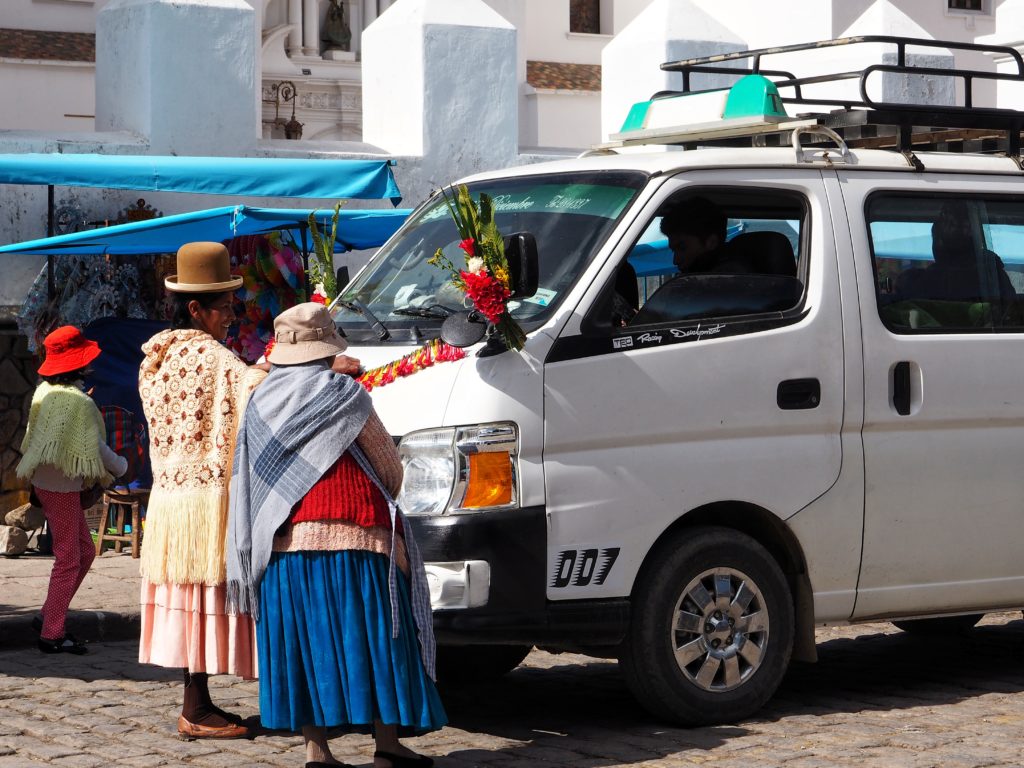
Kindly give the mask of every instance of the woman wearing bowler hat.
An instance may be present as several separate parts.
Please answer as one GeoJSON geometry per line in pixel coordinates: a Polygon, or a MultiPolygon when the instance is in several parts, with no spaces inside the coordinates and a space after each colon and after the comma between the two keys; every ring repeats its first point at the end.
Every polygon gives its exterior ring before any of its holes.
{"type": "Polygon", "coordinates": [[[40,502],[52,537],[54,560],[47,597],[40,617],[32,623],[40,633],[38,648],[45,653],[67,652],[79,655],[86,653],[86,647],[64,630],[68,607],[93,562],[95,550],[81,504],[81,491],[96,485],[106,485],[126,471],[128,462],[106,446],[104,422],[99,410],[84,389],[83,381],[89,365],[100,353],[99,345],[86,338],[78,328],[64,325],[50,333],[44,340],[45,358],[38,371],[43,380],[33,395],[27,429],[21,448],[23,456],[16,470],[19,477],[31,478],[34,494],[40,502]]]}
{"type": "Polygon", "coordinates": [[[141,614],[140,662],[184,670],[184,702],[176,728],[182,738],[242,738],[250,734],[242,719],[213,705],[208,689],[209,674],[230,674],[254,678],[252,619],[231,614],[225,610],[225,551],[229,484],[236,433],[246,400],[266,372],[248,366],[222,344],[234,319],[233,294],[243,279],[231,275],[228,250],[220,243],[198,242],[183,245],[177,253],[177,273],[164,281],[174,300],[172,327],[153,336],[142,348],[145,355],[139,374],[140,393],[149,431],[153,484],[148,504],[144,547],[141,551],[141,614]]]}

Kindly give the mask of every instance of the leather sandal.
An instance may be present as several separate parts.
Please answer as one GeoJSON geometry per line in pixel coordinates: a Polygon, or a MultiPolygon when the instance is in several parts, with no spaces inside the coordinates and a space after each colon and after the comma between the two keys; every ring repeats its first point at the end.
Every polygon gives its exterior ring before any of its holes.
{"type": "Polygon", "coordinates": [[[374,752],[374,758],[381,758],[389,761],[391,768],[429,768],[434,765],[434,760],[429,757],[421,755],[414,757],[407,757],[384,751],[379,750],[374,752]]]}
{"type": "Polygon", "coordinates": [[[223,726],[208,726],[191,722],[183,716],[179,716],[177,724],[177,730],[179,737],[189,740],[198,739],[238,739],[250,737],[250,730],[246,725],[230,723],[223,726]]]}

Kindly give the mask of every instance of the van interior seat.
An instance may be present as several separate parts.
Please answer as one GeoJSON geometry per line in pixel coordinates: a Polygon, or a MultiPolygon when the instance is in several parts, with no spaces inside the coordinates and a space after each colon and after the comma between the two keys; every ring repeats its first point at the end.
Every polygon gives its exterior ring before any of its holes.
{"type": "Polygon", "coordinates": [[[788,237],[780,232],[766,230],[740,233],[727,243],[727,259],[731,262],[742,264],[745,271],[751,274],[759,274],[795,277],[797,273],[796,262],[792,246],[788,237]]]}

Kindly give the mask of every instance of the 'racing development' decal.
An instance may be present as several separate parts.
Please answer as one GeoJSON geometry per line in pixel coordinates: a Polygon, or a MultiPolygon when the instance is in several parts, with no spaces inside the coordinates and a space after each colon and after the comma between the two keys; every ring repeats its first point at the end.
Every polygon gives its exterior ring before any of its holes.
{"type": "Polygon", "coordinates": [[[569,586],[580,587],[591,584],[600,585],[604,583],[620,552],[619,547],[601,549],[593,548],[578,550],[564,550],[558,554],[551,584],[552,588],[564,588],[569,586]]]}

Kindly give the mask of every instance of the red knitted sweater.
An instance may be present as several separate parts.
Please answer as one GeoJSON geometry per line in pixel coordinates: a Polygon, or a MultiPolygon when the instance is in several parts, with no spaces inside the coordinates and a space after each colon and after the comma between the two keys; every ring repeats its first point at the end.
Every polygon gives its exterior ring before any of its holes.
{"type": "Polygon", "coordinates": [[[363,527],[391,527],[388,504],[383,495],[370,478],[359,466],[347,450],[341,457],[314,485],[301,501],[293,507],[288,523],[330,520],[342,520],[355,523],[363,527]]]}

